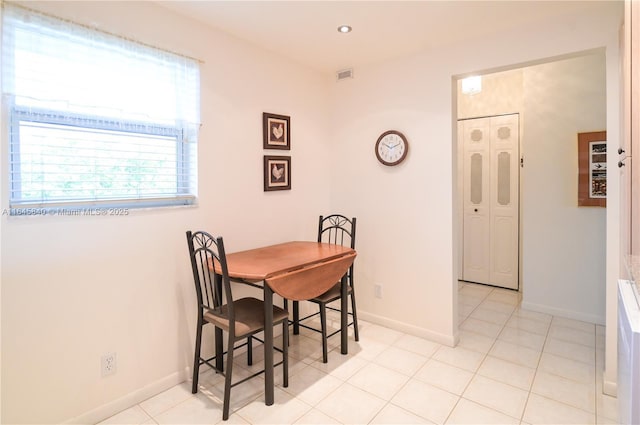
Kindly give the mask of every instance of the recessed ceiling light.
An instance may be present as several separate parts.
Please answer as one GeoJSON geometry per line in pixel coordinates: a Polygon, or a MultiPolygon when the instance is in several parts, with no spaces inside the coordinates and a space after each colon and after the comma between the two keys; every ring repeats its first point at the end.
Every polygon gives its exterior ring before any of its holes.
{"type": "Polygon", "coordinates": [[[347,25],[342,25],[337,28],[337,30],[341,33],[348,33],[352,31],[352,27],[351,27],[347,25]]]}

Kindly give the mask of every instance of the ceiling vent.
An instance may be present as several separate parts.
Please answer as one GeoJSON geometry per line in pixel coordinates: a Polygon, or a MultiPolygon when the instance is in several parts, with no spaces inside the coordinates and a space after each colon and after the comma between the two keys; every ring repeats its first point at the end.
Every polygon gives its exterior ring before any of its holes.
{"type": "Polygon", "coordinates": [[[349,69],[341,70],[336,73],[336,80],[339,81],[347,79],[354,78],[353,73],[353,69],[351,68],[349,69]]]}

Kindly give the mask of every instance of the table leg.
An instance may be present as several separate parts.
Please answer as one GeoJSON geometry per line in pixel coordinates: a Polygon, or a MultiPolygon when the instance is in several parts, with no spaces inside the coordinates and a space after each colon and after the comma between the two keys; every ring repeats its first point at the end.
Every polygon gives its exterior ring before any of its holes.
{"type": "Polygon", "coordinates": [[[274,369],[273,346],[273,292],[267,283],[265,281],[264,288],[265,323],[264,336],[264,356],[265,362],[264,366],[265,370],[265,405],[273,405],[274,401],[274,369]]]}
{"type": "Polygon", "coordinates": [[[299,302],[297,301],[293,301],[293,334],[298,336],[299,332],[299,302]]]}
{"type": "Polygon", "coordinates": [[[348,307],[347,298],[348,297],[346,273],[341,280],[341,354],[348,354],[348,307]]]}

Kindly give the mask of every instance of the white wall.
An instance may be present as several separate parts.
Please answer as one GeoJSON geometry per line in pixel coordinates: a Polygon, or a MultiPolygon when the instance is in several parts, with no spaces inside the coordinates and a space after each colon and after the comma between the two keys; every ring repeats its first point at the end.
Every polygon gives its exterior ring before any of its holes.
{"type": "Polygon", "coordinates": [[[482,89],[479,93],[471,94],[463,94],[461,84],[463,80],[458,80],[457,85],[457,118],[460,119],[515,113],[522,113],[523,109],[523,71],[527,68],[519,68],[511,70],[498,72],[482,75],[482,89]]]}
{"type": "MultiPolygon", "coordinates": [[[[183,380],[192,361],[196,319],[195,299],[184,234],[187,229],[203,228],[224,236],[228,252],[288,240],[315,239],[318,214],[329,211],[329,187],[326,183],[327,100],[325,77],[194,22],[148,2],[42,2],[28,6],[103,28],[141,41],[202,59],[202,126],[199,149],[199,207],[133,211],[129,217],[51,217],[2,219],[2,423],[58,423],[82,415],[78,420],[90,422],[147,397],[183,380]],[[292,191],[263,192],[262,161],[262,112],[291,115],[292,191]],[[117,352],[117,374],[104,378],[100,377],[100,356],[107,352],[117,352]]],[[[3,208],[7,208],[7,183],[3,176],[3,208]]],[[[6,161],[6,142],[3,138],[3,161],[6,161]]]]}
{"type": "MultiPolygon", "coordinates": [[[[605,324],[606,209],[598,207],[581,207],[577,205],[578,173],[577,133],[607,130],[606,113],[606,68],[604,52],[527,68],[523,71],[524,102],[524,158],[522,198],[523,218],[523,307],[580,320],[601,324],[605,324]]],[[[609,154],[615,157],[618,144],[613,139],[609,144],[609,154]]],[[[609,173],[618,173],[615,167],[609,173]]]]}
{"type": "Polygon", "coordinates": [[[395,327],[450,345],[454,345],[453,300],[453,217],[452,213],[451,76],[438,62],[447,62],[436,53],[416,56],[357,70],[353,80],[336,83],[333,90],[333,124],[332,149],[336,153],[336,171],[333,176],[332,208],[358,217],[358,257],[355,270],[359,313],[364,318],[395,327]],[[408,138],[409,152],[404,162],[394,167],[386,167],[376,160],[374,145],[380,134],[390,129],[399,130],[408,138]],[[383,285],[383,296],[380,300],[374,297],[374,284],[383,285]]]}
{"type": "MultiPolygon", "coordinates": [[[[455,193],[457,189],[454,128],[456,118],[451,79],[478,71],[485,73],[544,62],[551,58],[598,48],[606,48],[607,120],[608,139],[611,146],[617,146],[619,138],[618,90],[618,29],[621,23],[622,2],[605,2],[599,5],[601,9],[587,15],[574,15],[449,47],[427,51],[408,57],[355,70],[356,79],[336,83],[333,88],[333,124],[332,149],[336,154],[336,171],[333,176],[332,209],[339,209],[359,217],[357,269],[359,313],[366,318],[445,342],[453,342],[457,336],[457,269],[455,193]],[[410,142],[409,156],[401,165],[389,168],[377,163],[373,149],[375,141],[382,132],[390,129],[402,131],[410,142]],[[375,299],[373,287],[375,283],[383,284],[383,299],[375,299]]],[[[607,286],[615,286],[618,267],[617,256],[606,254],[607,286]]],[[[618,204],[618,176],[614,173],[609,179],[610,204],[618,204]]],[[[615,360],[610,360],[607,380],[615,376],[615,360]]],[[[616,229],[617,221],[607,213],[607,228],[616,229]]],[[[613,359],[615,344],[608,340],[607,357],[613,359]]],[[[543,263],[546,257],[536,258],[534,253],[529,261],[543,263]]],[[[607,238],[607,251],[613,243],[607,238]]],[[[615,328],[615,321],[607,325],[615,328]]]]}
{"type": "MultiPolygon", "coordinates": [[[[30,5],[146,42],[204,59],[202,75],[202,131],[200,141],[200,207],[136,212],[125,218],[75,218],[2,219],[2,422],[59,422],[76,416],[86,422],[182,379],[192,356],[195,309],[184,243],[184,230],[203,227],[225,235],[229,251],[292,239],[314,239],[317,214],[335,210],[358,217],[358,255],[356,270],[359,313],[365,317],[449,344],[456,340],[455,187],[454,107],[452,77],[473,71],[493,69],[602,46],[607,47],[607,99],[617,97],[617,36],[621,8],[615,3],[602,4],[602,10],[587,16],[575,15],[479,40],[356,70],[356,79],[338,83],[174,14],[149,3],[117,2],[28,3],[30,5]],[[262,189],[261,112],[292,115],[292,192],[263,193],[262,189]],[[408,159],[399,167],[387,168],[377,163],[372,147],[381,132],[393,128],[404,132],[411,144],[408,159]],[[118,374],[100,379],[100,355],[108,351],[118,352],[118,374]],[[383,300],[373,298],[373,283],[384,284],[383,300]]],[[[610,143],[618,143],[616,103],[607,103],[607,125],[610,143]]],[[[3,180],[3,204],[6,208],[6,184],[3,180]]],[[[607,259],[608,285],[610,264],[618,258],[607,259]]],[[[3,140],[3,158],[6,162],[6,144],[3,140]]]]}

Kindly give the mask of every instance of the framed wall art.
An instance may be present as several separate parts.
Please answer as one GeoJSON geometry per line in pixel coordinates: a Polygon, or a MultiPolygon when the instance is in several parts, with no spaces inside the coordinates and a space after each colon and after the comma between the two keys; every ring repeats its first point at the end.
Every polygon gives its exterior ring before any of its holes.
{"type": "Polygon", "coordinates": [[[597,132],[578,133],[578,161],[579,165],[578,192],[578,206],[595,206],[606,207],[607,183],[607,154],[606,131],[601,131],[597,132]]]}
{"type": "Polygon", "coordinates": [[[263,113],[263,149],[273,149],[290,150],[290,117],[288,116],[267,113],[263,113]]]}
{"type": "Polygon", "coordinates": [[[272,156],[264,155],[264,191],[289,190],[291,189],[291,156],[272,156]]]}

